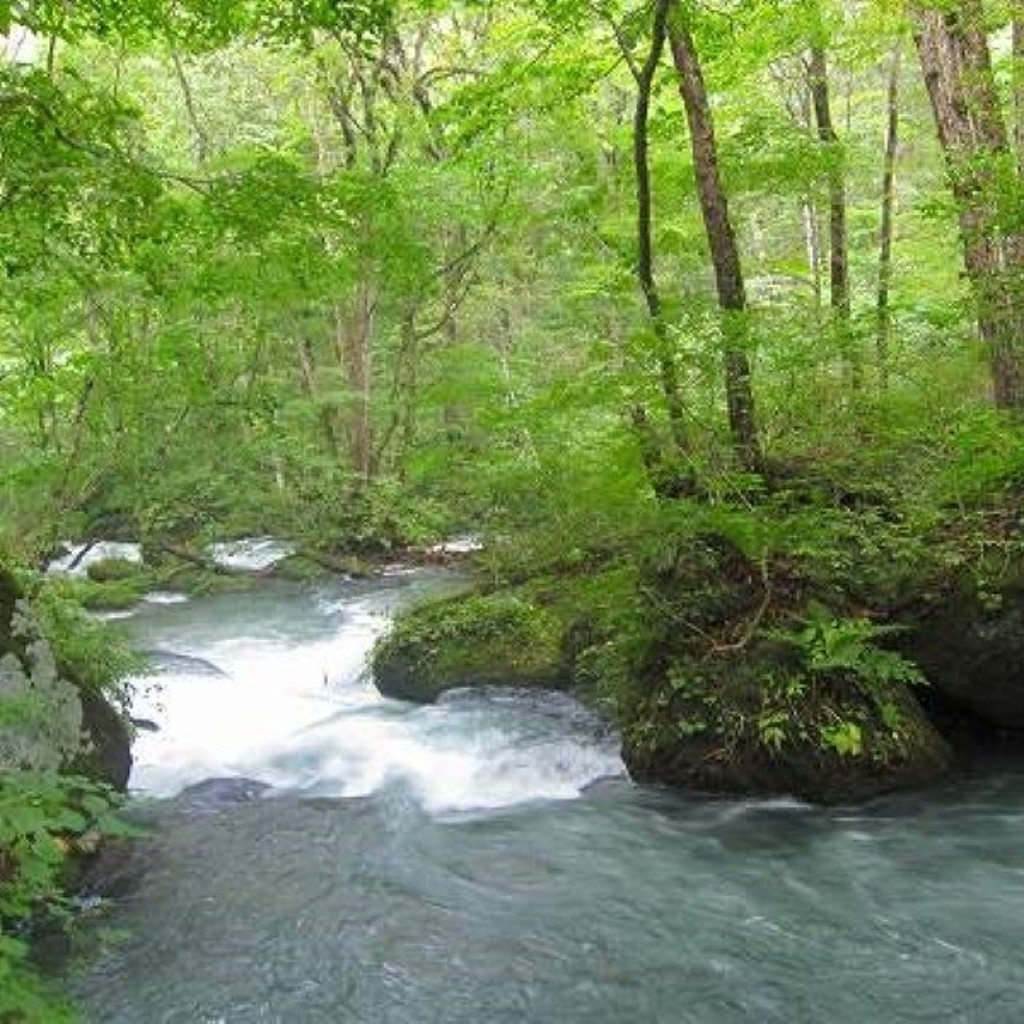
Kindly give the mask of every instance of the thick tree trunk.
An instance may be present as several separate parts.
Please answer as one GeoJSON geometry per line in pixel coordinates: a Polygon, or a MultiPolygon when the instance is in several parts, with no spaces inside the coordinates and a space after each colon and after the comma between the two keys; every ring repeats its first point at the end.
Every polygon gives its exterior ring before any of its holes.
{"type": "Polygon", "coordinates": [[[883,163],[881,220],[879,239],[879,259],[876,310],[876,355],[880,386],[884,389],[888,386],[891,325],[890,295],[892,276],[892,259],[895,206],[895,177],[899,140],[899,93],[902,45],[898,45],[893,54],[889,77],[887,96],[887,124],[883,163]]]}
{"type": "Polygon", "coordinates": [[[697,187],[714,269],[719,305],[723,314],[725,380],[730,432],[737,456],[742,466],[750,472],[761,472],[763,462],[758,438],[750,366],[746,350],[746,295],[739,252],[718,165],[718,154],[713,119],[698,55],[682,7],[675,0],[670,4],[669,37],[690,133],[697,187]]]}
{"type": "Polygon", "coordinates": [[[1021,291],[1024,250],[1019,233],[1006,233],[1000,228],[999,189],[1000,170],[1009,172],[1015,162],[1000,106],[983,25],[982,9],[978,0],[966,0],[948,14],[916,4],[912,9],[915,39],[958,212],[966,270],[975,295],[980,336],[988,352],[996,407],[1024,415],[1024,296],[1021,291]]]}

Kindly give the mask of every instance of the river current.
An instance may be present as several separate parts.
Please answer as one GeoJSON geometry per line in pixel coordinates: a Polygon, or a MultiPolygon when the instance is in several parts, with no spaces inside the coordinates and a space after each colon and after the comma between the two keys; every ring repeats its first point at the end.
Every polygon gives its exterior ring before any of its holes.
{"type": "Polygon", "coordinates": [[[121,937],[72,973],[67,985],[89,1022],[116,1024],[336,1024],[533,1024],[780,1022],[1011,1022],[1024,1018],[1024,774],[987,769],[930,791],[853,808],[816,810],[793,801],[706,800],[634,786],[626,777],[614,734],[570,698],[505,690],[463,691],[425,709],[382,699],[365,675],[365,654],[397,605],[453,584],[441,573],[418,571],[316,588],[270,582],[253,591],[184,601],[158,594],[126,623],[140,646],[153,652],[160,674],[137,682],[134,712],[160,728],[140,733],[132,782],[138,816],[150,829],[141,849],[145,869],[132,887],[95,914],[95,936],[115,930],[121,937]]]}

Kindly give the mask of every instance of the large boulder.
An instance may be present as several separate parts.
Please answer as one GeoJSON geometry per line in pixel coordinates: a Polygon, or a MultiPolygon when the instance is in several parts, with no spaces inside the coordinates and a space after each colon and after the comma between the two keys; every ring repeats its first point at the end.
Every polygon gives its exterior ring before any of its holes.
{"type": "Polygon", "coordinates": [[[66,771],[81,774],[123,790],[126,785],[131,762],[129,729],[124,719],[98,691],[81,686],[58,669],[57,660],[14,576],[8,570],[0,568],[0,743],[0,770],[66,771]]]}
{"type": "Polygon", "coordinates": [[[832,611],[817,603],[813,585],[786,566],[773,567],[773,585],[766,584],[767,573],[723,536],[684,536],[674,548],[664,543],[658,559],[646,568],[642,587],[648,602],[646,634],[633,661],[632,682],[620,701],[624,758],[635,779],[709,792],[783,794],[824,803],[862,800],[883,792],[918,786],[939,777],[951,764],[951,751],[919,707],[912,685],[923,681],[910,661],[874,642],[881,631],[843,609],[832,611]]]}
{"type": "Polygon", "coordinates": [[[559,688],[567,683],[561,649],[562,625],[553,614],[529,602],[510,595],[471,595],[438,601],[417,607],[399,617],[391,633],[378,642],[372,657],[373,676],[379,691],[386,696],[422,703],[432,702],[446,690],[470,686],[499,685],[522,687],[559,688]]]}
{"type": "Polygon", "coordinates": [[[791,795],[817,803],[855,802],[894,790],[917,787],[938,778],[950,766],[951,752],[903,682],[867,684],[850,670],[810,671],[800,652],[772,642],[755,642],[743,648],[698,660],[682,659],[673,663],[664,681],[634,707],[624,732],[623,755],[634,779],[711,793],[791,795]]]}

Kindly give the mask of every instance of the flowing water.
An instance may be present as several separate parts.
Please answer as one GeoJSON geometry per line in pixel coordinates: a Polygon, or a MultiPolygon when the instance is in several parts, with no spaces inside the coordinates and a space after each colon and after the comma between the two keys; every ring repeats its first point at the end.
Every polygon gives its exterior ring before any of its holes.
{"type": "Polygon", "coordinates": [[[68,983],[89,1021],[123,1024],[335,1024],[450,1024],[648,1022],[1013,1022],[1024,1015],[1024,776],[1007,770],[964,777],[930,792],[851,809],[816,810],[791,801],[705,801],[633,786],[625,777],[614,735],[568,698],[499,690],[457,693],[432,708],[382,700],[361,672],[367,649],[397,604],[446,584],[443,576],[422,572],[313,590],[279,583],[248,593],[177,602],[165,594],[128,621],[142,645],[158,653],[160,691],[140,686],[135,711],[161,728],[140,734],[133,787],[150,797],[137,810],[152,830],[143,845],[144,875],[100,919],[128,936],[80,969],[68,983]]]}

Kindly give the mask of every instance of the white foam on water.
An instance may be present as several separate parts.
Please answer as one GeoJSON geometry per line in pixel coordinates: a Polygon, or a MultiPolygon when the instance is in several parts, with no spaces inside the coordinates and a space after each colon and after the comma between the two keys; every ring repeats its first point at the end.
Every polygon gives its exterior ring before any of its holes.
{"type": "Polygon", "coordinates": [[[168,591],[153,591],[144,595],[142,599],[145,603],[157,605],[165,605],[182,604],[188,602],[189,596],[183,593],[168,591]]]}
{"type": "Polygon", "coordinates": [[[155,722],[160,731],[140,733],[136,741],[132,788],[163,798],[210,777],[241,776],[316,795],[346,797],[369,795],[397,781],[405,785],[432,814],[495,808],[533,801],[572,799],[596,779],[625,774],[615,738],[607,735],[592,716],[566,696],[495,690],[459,693],[433,706],[419,707],[383,698],[366,677],[365,661],[373,641],[387,624],[379,594],[360,599],[322,600],[312,614],[344,616],[323,638],[294,642],[268,633],[227,637],[177,652],[210,661],[225,671],[223,678],[179,671],[140,681],[131,714],[155,722]]]}
{"type": "Polygon", "coordinates": [[[505,807],[525,802],[576,798],[594,780],[625,774],[616,743],[571,728],[569,723],[536,711],[536,696],[521,707],[492,703],[482,694],[478,704],[413,708],[385,701],[375,709],[365,704],[361,714],[340,713],[297,736],[270,762],[271,773],[264,778],[275,786],[307,790],[322,795],[351,797],[369,795],[395,780],[406,782],[427,810],[436,813],[505,807]]]}
{"type": "Polygon", "coordinates": [[[142,562],[141,546],[135,543],[100,541],[91,546],[84,544],[65,544],[66,554],[50,562],[46,571],[51,574],[79,577],[86,575],[89,566],[97,562],[109,559],[116,559],[138,564],[142,562]]]}
{"type": "Polygon", "coordinates": [[[258,537],[213,544],[207,548],[208,555],[219,565],[232,569],[257,572],[268,568],[294,554],[297,549],[295,544],[270,537],[258,537]]]}
{"type": "Polygon", "coordinates": [[[482,550],[484,546],[482,538],[478,535],[469,534],[450,538],[428,549],[433,553],[440,554],[467,554],[482,550]]]}

